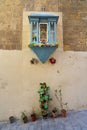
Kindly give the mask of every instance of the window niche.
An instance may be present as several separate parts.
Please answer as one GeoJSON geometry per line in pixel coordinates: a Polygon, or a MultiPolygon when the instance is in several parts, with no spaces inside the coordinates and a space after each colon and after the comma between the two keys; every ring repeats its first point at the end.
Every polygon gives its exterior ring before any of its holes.
{"type": "MultiPolygon", "coordinates": [[[[40,57],[41,57],[40,55],[45,55],[43,54],[47,52],[46,51],[48,52],[48,49],[50,54],[49,55],[58,47],[58,44],[56,40],[56,28],[59,17],[58,15],[50,13],[42,12],[34,12],[36,13],[32,13],[28,16],[30,25],[30,40],[29,47],[32,48],[35,53],[40,57]],[[47,48],[50,47],[51,47],[51,50],[47,48]],[[38,47],[40,48],[40,49],[39,51],[38,47]],[[36,48],[37,46],[37,49],[35,49],[36,48]],[[41,48],[46,48],[44,49],[41,48]],[[38,51],[35,50],[37,50],[38,49],[38,51]]],[[[45,62],[49,56],[48,55],[46,59],[46,55],[45,57],[45,60],[42,62],[45,62]]],[[[43,60],[39,58],[41,61],[43,60]]],[[[41,56],[43,57],[45,56],[41,56]]]]}
{"type": "Polygon", "coordinates": [[[47,43],[48,39],[48,36],[47,29],[48,31],[47,27],[47,23],[40,23],[39,26],[39,36],[40,40],[39,38],[40,43],[44,43],[43,44],[47,43]]]}
{"type": "Polygon", "coordinates": [[[32,13],[28,16],[31,28],[30,33],[31,33],[30,44],[37,44],[39,45],[41,43],[46,45],[47,44],[52,44],[50,45],[55,44],[56,44],[56,26],[59,16],[55,15],[57,14],[53,14],[42,12],[38,12],[40,13],[35,12],[37,13],[32,13]]]}

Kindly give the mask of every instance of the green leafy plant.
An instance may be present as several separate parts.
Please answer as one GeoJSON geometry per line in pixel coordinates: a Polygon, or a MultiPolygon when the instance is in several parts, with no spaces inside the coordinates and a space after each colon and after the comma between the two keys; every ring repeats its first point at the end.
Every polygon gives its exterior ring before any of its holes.
{"type": "Polygon", "coordinates": [[[21,114],[21,118],[24,123],[27,123],[28,121],[28,119],[25,113],[23,111],[21,114]]]}
{"type": "Polygon", "coordinates": [[[50,89],[49,85],[48,87],[47,85],[44,81],[44,83],[40,83],[40,88],[38,92],[39,94],[39,99],[41,112],[40,112],[43,117],[47,117],[49,113],[49,101],[52,100],[50,97],[49,91],[50,89]]]}

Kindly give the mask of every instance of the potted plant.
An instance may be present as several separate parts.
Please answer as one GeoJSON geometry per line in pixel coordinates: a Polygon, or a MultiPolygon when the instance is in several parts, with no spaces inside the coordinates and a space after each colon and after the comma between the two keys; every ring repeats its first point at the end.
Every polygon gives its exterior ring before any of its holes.
{"type": "Polygon", "coordinates": [[[58,101],[60,105],[61,111],[61,115],[62,117],[66,117],[66,108],[65,110],[64,106],[67,106],[68,103],[63,103],[62,98],[62,93],[61,89],[59,90],[55,90],[55,96],[58,101]]]}
{"type": "Polygon", "coordinates": [[[52,57],[49,59],[49,61],[51,64],[55,64],[56,63],[56,59],[52,57]]]}
{"type": "Polygon", "coordinates": [[[10,123],[14,123],[16,120],[17,119],[13,116],[10,116],[9,119],[10,123]]]}
{"type": "Polygon", "coordinates": [[[53,109],[51,113],[53,118],[57,118],[58,112],[57,108],[56,107],[54,108],[53,109]]]}
{"type": "Polygon", "coordinates": [[[36,114],[34,110],[34,108],[31,114],[31,119],[32,121],[36,121],[36,114]]]}
{"type": "Polygon", "coordinates": [[[32,58],[30,61],[31,64],[37,64],[38,62],[39,61],[35,58],[32,58]]]}
{"type": "Polygon", "coordinates": [[[38,92],[39,94],[39,99],[41,112],[40,112],[44,119],[48,117],[49,111],[49,101],[52,100],[50,97],[49,91],[50,89],[49,85],[48,87],[47,85],[44,81],[44,83],[40,83],[40,88],[38,92]]]}
{"type": "Polygon", "coordinates": [[[29,122],[28,121],[28,118],[24,112],[22,112],[21,117],[22,121],[25,123],[29,122]]]}

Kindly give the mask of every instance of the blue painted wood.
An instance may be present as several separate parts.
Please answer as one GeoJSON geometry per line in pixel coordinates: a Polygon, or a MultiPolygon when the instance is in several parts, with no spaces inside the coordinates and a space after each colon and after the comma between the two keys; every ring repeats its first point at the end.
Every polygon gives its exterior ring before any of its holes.
{"type": "Polygon", "coordinates": [[[37,43],[39,43],[39,23],[37,21],[37,43]]]}
{"type": "Polygon", "coordinates": [[[52,20],[50,21],[55,20],[57,23],[59,16],[57,15],[52,13],[42,12],[33,12],[35,13],[31,13],[28,17],[30,22],[34,20],[34,22],[36,18],[38,21],[38,18],[40,23],[40,19],[46,19],[46,22],[48,20],[49,22],[51,17],[52,20]]]}
{"type": "Polygon", "coordinates": [[[50,43],[50,22],[48,22],[48,43],[50,43]]]}
{"type": "Polygon", "coordinates": [[[31,21],[30,32],[30,43],[32,43],[32,23],[31,21]]]}
{"type": "Polygon", "coordinates": [[[31,43],[38,43],[38,22],[34,21],[32,22],[30,23],[32,23],[31,26],[32,26],[31,29],[32,29],[30,33],[31,33],[30,37],[31,35],[31,43]],[[32,38],[32,34],[35,34],[36,36],[36,40],[33,40],[32,38]],[[34,24],[36,24],[36,29],[34,31],[33,28],[34,24]]]}
{"type": "Polygon", "coordinates": [[[31,47],[31,48],[33,51],[37,56],[42,63],[45,63],[50,56],[57,48],[56,46],[51,47],[47,46],[42,47],[34,46],[35,47],[31,47]]]}
{"type": "MultiPolygon", "coordinates": [[[[55,14],[51,13],[41,12],[34,12],[36,13],[32,13],[28,16],[30,23],[34,22],[32,23],[37,22],[37,30],[33,31],[31,26],[31,43],[34,42],[35,43],[39,43],[39,32],[40,34],[39,29],[39,23],[41,22],[45,23],[44,22],[48,23],[48,42],[54,44],[52,43],[56,43],[56,24],[59,18],[59,16],[55,14]],[[34,33],[35,32],[37,36],[37,41],[35,42],[36,41],[32,41],[32,33],[34,33]],[[50,23],[53,22],[54,24],[54,28],[53,33],[50,29],[50,26],[51,28],[50,23]],[[51,40],[51,34],[52,32],[54,36],[54,40],[51,40]]],[[[31,25],[32,27],[32,24],[31,25]]]]}
{"type": "Polygon", "coordinates": [[[51,22],[50,23],[50,42],[51,44],[56,43],[55,40],[55,34],[54,36],[55,32],[55,28],[54,27],[52,31],[51,29],[52,24],[51,26],[52,23],[53,23],[54,26],[54,22],[51,22]],[[51,39],[51,35],[53,35],[53,40],[51,39]]]}
{"type": "Polygon", "coordinates": [[[56,22],[54,22],[54,43],[56,43],[56,22]]]}

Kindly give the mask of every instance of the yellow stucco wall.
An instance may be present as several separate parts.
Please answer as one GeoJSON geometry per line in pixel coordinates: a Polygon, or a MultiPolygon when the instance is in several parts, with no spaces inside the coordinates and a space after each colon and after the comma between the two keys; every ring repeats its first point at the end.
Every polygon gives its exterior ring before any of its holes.
{"type": "Polygon", "coordinates": [[[53,101],[51,101],[50,108],[54,107],[58,107],[58,104],[56,99],[54,95],[54,90],[60,87],[61,87],[63,94],[63,100],[68,103],[68,109],[83,109],[87,108],[87,100],[86,102],[87,96],[87,68],[87,53],[85,52],[68,52],[60,51],[58,48],[57,50],[53,55],[56,59],[57,61],[55,65],[51,65],[48,61],[44,64],[43,65],[40,61],[38,64],[34,65],[30,64],[30,60],[32,56],[30,54],[35,55],[28,50],[30,49],[25,49],[21,51],[6,51],[0,50],[0,60],[1,58],[0,67],[0,120],[7,120],[9,116],[17,116],[19,119],[22,111],[26,111],[29,116],[32,109],[33,107],[38,114],[39,110],[39,96],[37,92],[40,86],[39,83],[42,82],[46,82],[51,88],[50,94],[53,99],[53,101]]]}

